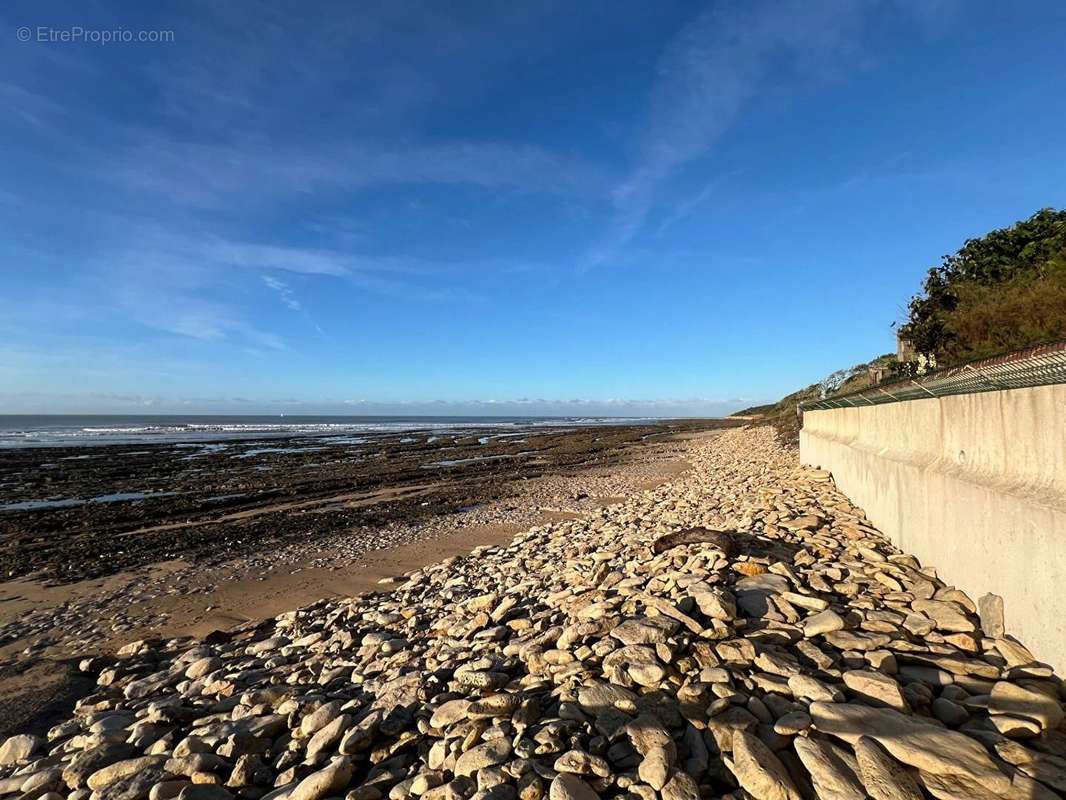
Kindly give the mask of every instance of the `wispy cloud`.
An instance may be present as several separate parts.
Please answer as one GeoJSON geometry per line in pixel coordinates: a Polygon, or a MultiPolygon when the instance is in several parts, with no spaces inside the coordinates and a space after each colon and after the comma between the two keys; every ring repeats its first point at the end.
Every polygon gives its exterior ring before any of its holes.
{"type": "Polygon", "coordinates": [[[367,141],[341,144],[322,142],[313,149],[264,143],[256,139],[209,145],[147,135],[130,148],[104,163],[99,175],[128,189],[152,194],[166,201],[199,208],[219,208],[237,201],[255,206],[289,196],[325,191],[356,190],[375,186],[413,184],[466,185],[488,189],[505,188],[520,191],[592,196],[606,187],[605,177],[596,167],[533,145],[520,143],[463,141],[437,144],[367,141]]]}
{"type": "Polygon", "coordinates": [[[288,285],[284,282],[268,275],[262,275],[261,277],[265,285],[269,288],[277,292],[283,304],[294,311],[302,311],[301,303],[296,299],[288,285]]]}
{"type": "Polygon", "coordinates": [[[87,263],[98,278],[87,281],[97,306],[110,309],[128,320],[160,332],[206,342],[231,342],[264,351],[284,350],[289,346],[280,334],[262,328],[249,317],[245,290],[248,280],[256,280],[275,293],[286,307],[303,315],[319,336],[327,336],[284,274],[335,282],[339,290],[347,286],[362,292],[413,302],[480,302],[482,297],[464,286],[450,284],[457,270],[487,270],[504,268],[493,262],[456,264],[398,257],[371,257],[343,251],[248,242],[190,230],[166,230],[125,221],[126,246],[87,263]]]}
{"type": "Polygon", "coordinates": [[[344,254],[315,249],[279,246],[214,238],[202,243],[193,243],[194,249],[199,251],[199,255],[209,261],[228,265],[261,269],[275,269],[296,273],[335,276],[349,275],[352,271],[349,265],[350,257],[344,254]]]}
{"type": "Polygon", "coordinates": [[[612,192],[614,218],[609,233],[589,251],[583,266],[594,267],[614,258],[644,227],[661,186],[686,165],[709,154],[717,140],[737,121],[746,103],[761,89],[773,69],[779,80],[781,67],[788,66],[790,78],[823,78],[837,74],[857,51],[859,33],[869,10],[876,4],[839,0],[812,3],[799,0],[759,3],[720,4],[698,16],[680,32],[661,57],[651,98],[649,116],[639,148],[638,164],[612,192]]]}
{"type": "Polygon", "coordinates": [[[673,210],[665,216],[656,229],[656,236],[662,236],[668,228],[691,215],[697,208],[709,200],[716,192],[720,192],[728,181],[742,173],[739,169],[715,177],[696,193],[690,197],[679,202],[673,210]]]}
{"type": "Polygon", "coordinates": [[[275,351],[288,349],[285,341],[275,333],[263,330],[248,320],[242,308],[236,304],[207,298],[188,290],[181,290],[156,284],[149,286],[127,286],[119,289],[113,299],[127,319],[150,329],[177,336],[208,342],[236,341],[275,351]]]}
{"type": "Polygon", "coordinates": [[[309,414],[376,415],[387,414],[417,415],[546,416],[641,418],[651,417],[723,416],[745,405],[747,400],[735,397],[654,398],[650,399],[521,397],[513,399],[431,399],[427,400],[341,399],[322,397],[249,398],[225,394],[191,397],[113,392],[32,392],[0,392],[0,411],[11,413],[39,413],[42,408],[54,413],[75,410],[79,413],[127,411],[149,408],[156,412],[215,413],[275,413],[282,411],[309,414]]]}

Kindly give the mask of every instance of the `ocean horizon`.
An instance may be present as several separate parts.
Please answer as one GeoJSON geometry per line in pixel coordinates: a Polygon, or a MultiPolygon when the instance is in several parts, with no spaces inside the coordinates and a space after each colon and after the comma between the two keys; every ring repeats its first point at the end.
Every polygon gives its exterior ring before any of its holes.
{"type": "Polygon", "coordinates": [[[0,415],[0,448],[153,443],[187,443],[293,436],[334,436],[426,430],[441,432],[483,428],[581,427],[600,425],[654,423],[670,417],[555,416],[363,415],[218,414],[81,414],[0,415]]]}

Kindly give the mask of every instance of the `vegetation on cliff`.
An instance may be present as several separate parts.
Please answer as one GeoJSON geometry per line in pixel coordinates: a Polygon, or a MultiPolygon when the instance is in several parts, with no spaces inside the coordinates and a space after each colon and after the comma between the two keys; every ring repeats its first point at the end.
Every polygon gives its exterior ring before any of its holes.
{"type": "Polygon", "coordinates": [[[892,354],[885,354],[871,361],[836,371],[820,381],[787,396],[775,403],[749,407],[737,412],[733,416],[753,417],[756,424],[768,424],[774,427],[783,442],[794,444],[798,441],[801,419],[796,406],[805,402],[860,390],[872,385],[871,368],[887,368],[891,374],[896,369],[896,357],[892,354]]]}
{"type": "MultiPolygon", "coordinates": [[[[921,292],[911,299],[900,333],[922,357],[922,369],[930,360],[939,368],[1066,337],[1066,210],[1043,209],[1025,220],[965,242],[959,250],[928,271],[921,292]]],[[[917,365],[900,363],[890,354],[837,372],[774,403],[746,408],[735,415],[755,417],[758,424],[772,424],[784,442],[797,442],[801,420],[796,410],[799,403],[860,390],[874,383],[872,367],[882,367],[887,380],[914,373],[917,365]]]]}
{"type": "Polygon", "coordinates": [[[923,284],[923,291],[911,300],[906,320],[899,330],[919,352],[935,354],[939,366],[948,366],[1056,339],[1066,338],[1066,210],[1043,209],[1026,220],[966,242],[957,253],[943,257],[941,264],[930,269],[923,284]]]}

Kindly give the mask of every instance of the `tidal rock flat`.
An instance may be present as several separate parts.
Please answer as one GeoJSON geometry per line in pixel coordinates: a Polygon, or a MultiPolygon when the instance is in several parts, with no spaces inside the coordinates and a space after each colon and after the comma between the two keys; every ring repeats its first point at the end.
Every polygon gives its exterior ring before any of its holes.
{"type": "MultiPolygon", "coordinates": [[[[473,438],[466,452],[513,447],[528,448],[522,458],[469,457],[447,467],[421,468],[455,454],[455,445],[426,445],[425,438],[446,439],[439,432],[401,446],[412,451],[402,458],[378,439],[374,456],[362,468],[376,487],[361,491],[362,479],[352,475],[342,454],[355,445],[333,443],[339,457],[310,470],[309,455],[286,439],[283,451],[248,457],[256,442],[228,442],[226,448],[240,452],[195,469],[201,495],[215,496],[236,474],[255,479],[259,490],[232,500],[251,504],[242,510],[181,518],[181,507],[167,510],[172,522],[158,526],[156,542],[166,542],[166,549],[130,546],[143,535],[135,529],[110,529],[96,516],[104,504],[90,504],[57,511],[46,509],[0,514],[0,549],[16,562],[20,553],[32,553],[52,566],[26,576],[0,581],[0,737],[27,724],[41,727],[29,709],[49,700],[51,691],[27,699],[19,689],[35,686],[27,667],[52,674],[67,671],[68,659],[110,652],[133,640],[197,636],[287,611],[325,597],[347,597],[380,588],[380,581],[485,545],[506,544],[518,532],[559,519],[571,519],[661,484],[688,468],[687,449],[707,430],[740,423],[712,420],[527,433],[507,436],[505,446],[486,436],[473,438]],[[277,474],[297,475],[302,472],[321,473],[313,485],[273,483],[277,474]],[[68,581],[55,577],[107,570],[106,576],[68,581]],[[88,556],[79,548],[89,539],[105,556],[88,556]],[[123,555],[150,563],[120,569],[123,555]],[[318,492],[327,478],[332,487],[325,502],[318,492]],[[283,503],[268,498],[283,489],[290,498],[283,503]],[[269,459],[275,468],[261,472],[259,458],[269,459]]],[[[126,457],[121,447],[88,447],[99,464],[97,481],[116,493],[127,487],[106,465],[117,468],[126,457]]],[[[133,518],[164,512],[165,499],[121,502],[133,518]]],[[[19,474],[33,474],[33,459],[56,458],[43,448],[23,454],[19,474]]],[[[136,486],[153,470],[150,462],[129,465],[136,486]]],[[[88,468],[62,472],[66,480],[78,483],[88,468]]]]}
{"type": "Polygon", "coordinates": [[[92,658],[81,665],[97,684],[47,736],[16,734],[0,744],[0,795],[36,800],[319,800],[330,797],[351,800],[542,800],[749,798],[757,800],[1057,797],[1066,790],[1066,736],[1060,679],[989,619],[985,632],[974,601],[890,545],[834,487],[830,475],[805,468],[765,430],[727,431],[691,445],[692,470],[673,482],[578,518],[533,528],[506,546],[487,547],[410,573],[391,593],[324,601],[206,639],[132,642],[111,658],[92,658]]]}
{"type": "Polygon", "coordinates": [[[184,559],[204,563],[262,554],[264,550],[291,544],[305,547],[337,534],[381,541],[398,524],[419,522],[506,497],[515,483],[547,475],[566,475],[621,461],[652,444],[680,433],[740,424],[732,420],[691,420],[643,424],[564,427],[467,428],[451,433],[429,429],[358,435],[292,435],[224,441],[3,449],[0,461],[0,576],[7,580],[25,578],[59,584],[99,578],[169,560],[184,559]]]}

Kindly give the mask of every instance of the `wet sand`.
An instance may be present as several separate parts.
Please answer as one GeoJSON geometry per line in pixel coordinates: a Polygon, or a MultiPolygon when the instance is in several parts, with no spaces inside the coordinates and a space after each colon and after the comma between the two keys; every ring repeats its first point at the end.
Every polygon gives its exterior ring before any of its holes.
{"type": "MultiPolygon", "coordinates": [[[[335,491],[340,481],[324,473],[309,497],[297,494],[289,483],[260,480],[261,505],[182,518],[157,507],[126,510],[124,530],[110,508],[102,529],[95,528],[100,509],[88,506],[2,514],[2,545],[10,561],[30,552],[40,568],[0,582],[0,669],[23,668],[20,662],[105,653],[135,639],[200,635],[278,613],[326,597],[388,588],[382,579],[488,544],[506,542],[517,532],[561,518],[585,514],[623,499],[628,493],[659,484],[683,470],[685,441],[721,426],[713,422],[548,433],[539,443],[536,463],[507,460],[472,461],[450,468],[448,477],[426,482],[424,468],[393,470],[401,485],[378,485],[365,491],[335,491]],[[132,548],[133,562],[123,558],[127,540],[143,545],[146,530],[167,539],[167,548],[132,548]],[[74,561],[84,541],[95,541],[105,556],[82,565],[74,561]],[[344,528],[333,524],[340,513],[363,513],[359,523],[344,528]],[[51,540],[43,551],[34,548],[42,537],[51,540]],[[72,531],[54,530],[65,521],[73,526],[72,531]],[[204,550],[205,540],[219,546],[204,550]],[[275,535],[253,535],[273,529],[275,535]]],[[[129,457],[122,448],[101,448],[92,453],[98,467],[64,475],[68,487],[121,490],[124,485],[108,472],[129,457]]],[[[299,470],[305,450],[277,444],[288,464],[269,454],[278,472],[291,475],[299,470]]],[[[58,461],[56,450],[21,454],[20,466],[5,462],[6,486],[35,459],[58,461]]],[[[219,475],[205,479],[201,493],[217,492],[219,482],[233,481],[233,466],[223,461],[219,475]]],[[[246,481],[256,461],[237,456],[239,480],[246,481]]],[[[163,473],[168,460],[165,453],[143,462],[163,473]]],[[[254,443],[241,443],[242,452],[258,449],[254,443]]],[[[428,452],[420,460],[439,459],[439,452],[428,452]]],[[[136,479],[151,480],[152,468],[136,479]]]]}
{"type": "Polygon", "coordinates": [[[194,445],[170,443],[4,450],[0,459],[0,574],[10,578],[29,577],[45,583],[70,583],[169,561],[216,563],[291,543],[311,544],[341,533],[374,540],[382,529],[450,514],[507,497],[514,482],[602,467],[625,460],[632,451],[683,432],[725,425],[729,421],[685,421],[652,425],[602,426],[565,430],[542,428],[503,433],[491,428],[446,434],[429,431],[348,436],[294,436],[194,445]]]}
{"type": "MultiPolygon", "coordinates": [[[[690,468],[684,457],[687,441],[715,434],[688,427],[685,431],[669,431],[618,450],[608,461],[536,476],[517,474],[501,485],[500,498],[452,513],[413,517],[390,525],[393,543],[373,548],[341,531],[296,544],[277,539],[258,555],[245,553],[224,559],[163,561],[88,579],[63,583],[31,576],[0,583],[0,628],[8,639],[0,648],[0,730],[44,730],[89,689],[75,667],[80,656],[111,652],[136,639],[203,636],[287,611],[323,598],[389,590],[393,578],[407,571],[468,552],[480,545],[508,543],[516,533],[556,520],[597,513],[600,508],[622,501],[629,493],[660,485],[690,468]],[[92,624],[98,627],[95,635],[84,634],[92,624]]],[[[296,500],[286,513],[301,513],[296,500]]]]}

